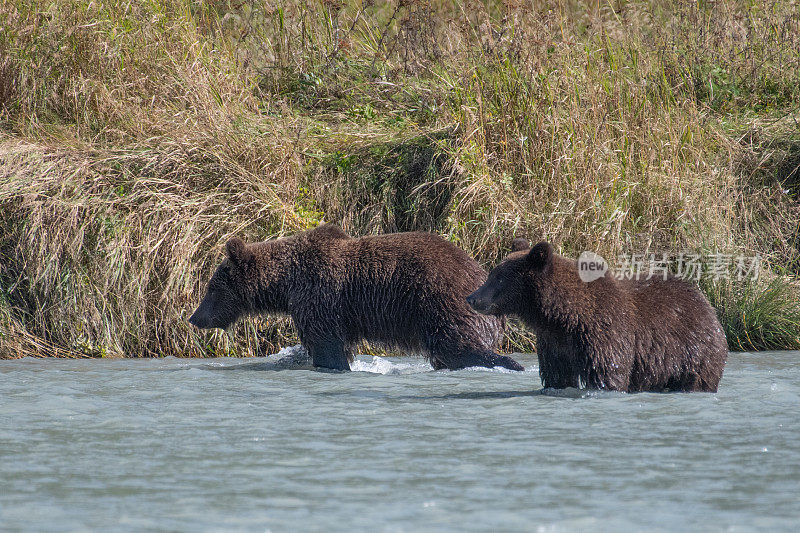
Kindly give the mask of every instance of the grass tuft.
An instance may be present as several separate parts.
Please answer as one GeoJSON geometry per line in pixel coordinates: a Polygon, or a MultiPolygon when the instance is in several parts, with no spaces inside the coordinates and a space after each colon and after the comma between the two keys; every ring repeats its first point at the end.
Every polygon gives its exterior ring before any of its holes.
{"type": "Polygon", "coordinates": [[[771,280],[758,283],[748,282],[735,284],[722,282],[705,286],[705,292],[716,309],[726,334],[730,348],[739,351],[800,349],[800,287],[776,276],[771,280]]]}

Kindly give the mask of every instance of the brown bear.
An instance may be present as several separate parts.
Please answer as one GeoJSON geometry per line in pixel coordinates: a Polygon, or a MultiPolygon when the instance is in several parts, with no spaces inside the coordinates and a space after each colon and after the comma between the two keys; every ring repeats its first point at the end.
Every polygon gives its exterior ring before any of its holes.
{"type": "Polygon", "coordinates": [[[467,305],[465,297],[486,280],[486,272],[462,250],[437,235],[421,232],[402,233],[352,238],[335,225],[327,224],[293,236],[252,244],[233,237],[226,245],[227,257],[212,276],[205,297],[189,321],[199,328],[227,328],[241,316],[256,314],[286,314],[292,317],[303,345],[308,351],[316,367],[349,371],[353,345],[363,340],[389,347],[426,355],[435,369],[457,369],[474,366],[499,367],[523,371],[522,366],[511,358],[493,353],[504,329],[503,318],[478,314],[467,305]]]}
{"type": "Polygon", "coordinates": [[[536,333],[540,375],[545,388],[585,387],[621,391],[717,391],[728,353],[726,338],[713,308],[697,288],[673,276],[647,279],[618,280],[608,274],[590,282],[581,281],[577,262],[555,254],[549,242],[541,242],[531,249],[526,241],[516,240],[510,255],[490,272],[487,282],[467,298],[468,303],[479,312],[490,315],[516,315],[536,333]]]}

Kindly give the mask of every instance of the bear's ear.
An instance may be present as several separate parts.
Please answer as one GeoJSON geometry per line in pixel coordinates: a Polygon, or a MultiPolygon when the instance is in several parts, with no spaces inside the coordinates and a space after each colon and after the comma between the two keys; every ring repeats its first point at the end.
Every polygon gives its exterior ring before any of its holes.
{"type": "Polygon", "coordinates": [[[530,249],[530,243],[527,239],[523,238],[516,238],[512,243],[511,247],[511,251],[514,252],[522,251],[530,249]]]}
{"type": "Polygon", "coordinates": [[[240,266],[249,263],[252,258],[252,252],[248,249],[246,244],[239,238],[233,236],[226,244],[226,251],[229,258],[235,265],[240,266]]]}
{"type": "Polygon", "coordinates": [[[530,268],[542,269],[548,265],[552,261],[553,253],[552,246],[547,242],[543,241],[534,246],[526,256],[526,262],[530,268]]]}
{"type": "Polygon", "coordinates": [[[346,239],[350,238],[340,227],[332,223],[324,223],[309,231],[309,235],[318,238],[346,239]]]}

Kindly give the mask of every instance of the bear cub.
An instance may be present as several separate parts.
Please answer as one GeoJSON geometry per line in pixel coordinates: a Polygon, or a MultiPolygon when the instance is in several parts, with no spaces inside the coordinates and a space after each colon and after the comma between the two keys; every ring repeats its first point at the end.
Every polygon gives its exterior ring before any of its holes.
{"type": "Polygon", "coordinates": [[[389,347],[426,355],[435,369],[458,369],[472,366],[503,367],[514,370],[524,370],[514,359],[493,352],[504,331],[503,318],[478,314],[467,305],[466,297],[486,280],[486,272],[462,250],[437,235],[422,232],[402,233],[352,238],[335,225],[327,224],[293,236],[252,244],[233,238],[226,245],[227,256],[210,279],[205,297],[189,321],[199,328],[227,328],[241,316],[259,314],[283,314],[291,316],[301,340],[316,367],[348,371],[354,345],[363,340],[389,347]]]}
{"type": "Polygon", "coordinates": [[[726,338],[714,310],[698,288],[674,276],[646,279],[618,280],[609,274],[590,282],[581,281],[577,262],[555,254],[549,242],[542,242],[531,248],[525,239],[516,239],[509,256],[490,272],[487,282],[467,298],[469,303],[476,311],[493,316],[516,315],[536,333],[538,359],[543,386],[547,388],[585,387],[629,392],[650,391],[717,391],[728,353],[726,338]]]}

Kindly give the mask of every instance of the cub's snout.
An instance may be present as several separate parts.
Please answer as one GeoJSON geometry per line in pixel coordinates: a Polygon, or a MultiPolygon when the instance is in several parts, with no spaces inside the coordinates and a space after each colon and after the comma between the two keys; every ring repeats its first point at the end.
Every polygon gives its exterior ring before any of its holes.
{"type": "Polygon", "coordinates": [[[500,314],[496,305],[485,295],[484,287],[481,287],[466,298],[468,305],[477,312],[482,314],[491,315],[500,314]]]}

